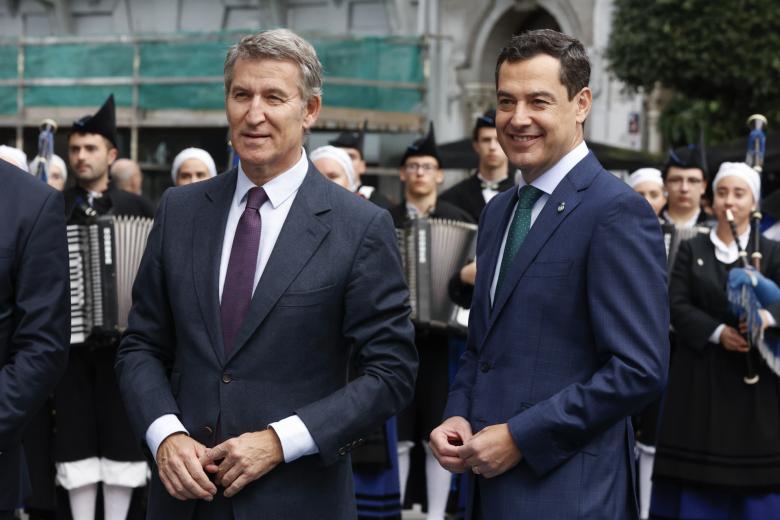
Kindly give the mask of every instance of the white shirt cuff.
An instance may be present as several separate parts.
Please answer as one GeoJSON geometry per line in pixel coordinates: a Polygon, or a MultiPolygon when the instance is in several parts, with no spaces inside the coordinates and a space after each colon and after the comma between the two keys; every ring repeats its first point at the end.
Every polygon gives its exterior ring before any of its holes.
{"type": "Polygon", "coordinates": [[[188,432],[176,415],[172,414],[166,414],[156,419],[149,427],[146,432],[145,438],[148,446],[156,461],[157,452],[160,445],[166,438],[175,433],[182,432],[188,434],[188,432]]]}
{"type": "Polygon", "coordinates": [[[289,463],[299,458],[304,456],[318,453],[318,448],[314,440],[309,431],[301,419],[296,415],[292,415],[280,421],[272,423],[269,425],[276,433],[281,443],[285,462],[289,463]]]}
{"type": "Polygon", "coordinates": [[[720,343],[720,338],[722,333],[725,328],[726,324],[720,324],[714,331],[711,335],[709,339],[709,341],[713,343],[718,344],[720,343]]]}
{"type": "Polygon", "coordinates": [[[764,316],[767,316],[767,323],[764,325],[767,327],[774,327],[778,324],[774,318],[771,313],[767,311],[764,316]]]}

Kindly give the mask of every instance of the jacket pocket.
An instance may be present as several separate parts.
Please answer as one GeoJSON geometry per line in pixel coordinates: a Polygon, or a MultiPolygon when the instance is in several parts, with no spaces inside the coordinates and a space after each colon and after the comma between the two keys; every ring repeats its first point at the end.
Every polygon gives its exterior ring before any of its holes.
{"type": "Polygon", "coordinates": [[[278,307],[300,307],[318,305],[333,301],[333,290],[335,283],[324,287],[309,291],[292,291],[284,293],[279,299],[276,305],[278,307]]]}

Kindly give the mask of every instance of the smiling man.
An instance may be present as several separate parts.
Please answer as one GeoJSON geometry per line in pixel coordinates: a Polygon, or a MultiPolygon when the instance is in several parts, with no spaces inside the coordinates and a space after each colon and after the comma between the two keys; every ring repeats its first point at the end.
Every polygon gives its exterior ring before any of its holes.
{"type": "Polygon", "coordinates": [[[664,387],[668,358],[668,306],[666,292],[664,247],[657,218],[637,193],[603,169],[583,141],[583,126],[591,107],[590,65],[581,42],[553,30],[539,30],[515,36],[501,52],[496,69],[497,101],[496,127],[502,148],[523,173],[518,186],[491,199],[482,216],[477,248],[477,275],[469,326],[468,344],[448,399],[444,422],[431,433],[431,447],[442,465],[454,472],[474,472],[469,515],[483,520],[558,518],[637,518],[633,488],[633,434],[629,416],[651,401],[664,387]]]}
{"type": "Polygon", "coordinates": [[[302,146],[305,134],[317,120],[321,105],[322,67],[311,44],[283,28],[245,37],[228,51],[224,66],[227,119],[240,166],[214,178],[165,192],[134,287],[134,302],[116,364],[120,385],[137,437],[156,461],[149,501],[149,518],[256,519],[352,519],[356,514],[349,451],[363,443],[363,437],[401,409],[411,399],[417,362],[406,289],[390,214],[324,178],[309,161],[302,146]],[[358,374],[347,383],[348,367],[358,374]]]}

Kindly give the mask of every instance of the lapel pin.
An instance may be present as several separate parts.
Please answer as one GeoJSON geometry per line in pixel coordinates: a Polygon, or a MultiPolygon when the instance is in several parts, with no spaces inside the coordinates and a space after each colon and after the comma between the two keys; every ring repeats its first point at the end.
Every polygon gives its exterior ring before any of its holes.
{"type": "Polygon", "coordinates": [[[557,208],[557,212],[560,213],[561,213],[564,211],[565,207],[565,202],[561,202],[557,208]]]}
{"type": "Polygon", "coordinates": [[[697,263],[699,266],[703,266],[704,264],[703,260],[700,258],[697,259],[697,263]]]}

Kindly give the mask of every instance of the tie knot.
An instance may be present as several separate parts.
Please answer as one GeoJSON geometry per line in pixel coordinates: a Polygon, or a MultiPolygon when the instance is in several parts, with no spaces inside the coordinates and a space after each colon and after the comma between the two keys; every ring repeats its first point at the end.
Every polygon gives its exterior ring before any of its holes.
{"type": "Polygon", "coordinates": [[[267,195],[262,187],[255,187],[250,189],[248,193],[246,207],[254,210],[258,210],[268,199],[267,195]]]}
{"type": "Polygon", "coordinates": [[[531,185],[525,185],[520,190],[518,204],[520,208],[525,209],[531,209],[539,198],[543,193],[542,191],[535,187],[531,185]]]}

